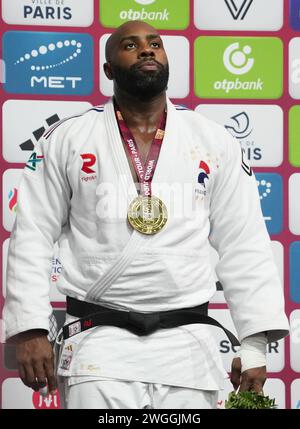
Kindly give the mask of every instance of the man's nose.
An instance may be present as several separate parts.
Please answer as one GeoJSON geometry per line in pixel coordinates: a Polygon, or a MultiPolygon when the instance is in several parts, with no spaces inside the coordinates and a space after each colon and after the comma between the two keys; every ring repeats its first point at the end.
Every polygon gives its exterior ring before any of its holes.
{"type": "Polygon", "coordinates": [[[141,47],[139,54],[139,58],[152,57],[156,56],[155,55],[154,50],[150,47],[147,44],[145,47],[145,45],[141,47]]]}

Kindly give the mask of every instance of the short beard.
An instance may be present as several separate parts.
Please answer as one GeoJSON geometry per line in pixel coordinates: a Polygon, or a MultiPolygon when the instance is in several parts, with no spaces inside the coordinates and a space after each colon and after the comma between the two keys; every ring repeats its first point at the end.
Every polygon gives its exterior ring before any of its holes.
{"type": "Polygon", "coordinates": [[[128,69],[118,65],[112,65],[112,70],[115,81],[119,88],[132,96],[141,100],[148,100],[153,98],[167,89],[169,77],[169,68],[168,64],[164,65],[156,61],[151,59],[151,61],[155,61],[158,66],[158,70],[148,71],[144,71],[139,68],[141,63],[135,64],[128,69]]]}

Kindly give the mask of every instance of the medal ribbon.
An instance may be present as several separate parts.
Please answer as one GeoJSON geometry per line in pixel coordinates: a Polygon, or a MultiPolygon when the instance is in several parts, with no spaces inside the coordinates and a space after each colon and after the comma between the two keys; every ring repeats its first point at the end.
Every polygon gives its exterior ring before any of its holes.
{"type": "Polygon", "coordinates": [[[138,178],[141,185],[141,195],[150,197],[152,194],[151,183],[153,178],[161,148],[165,130],[166,122],[166,112],[164,111],[150,148],[150,150],[145,164],[143,164],[138,147],[132,134],[125,122],[119,109],[116,107],[116,116],[121,134],[125,143],[125,147],[126,147],[131,159],[138,178]]]}

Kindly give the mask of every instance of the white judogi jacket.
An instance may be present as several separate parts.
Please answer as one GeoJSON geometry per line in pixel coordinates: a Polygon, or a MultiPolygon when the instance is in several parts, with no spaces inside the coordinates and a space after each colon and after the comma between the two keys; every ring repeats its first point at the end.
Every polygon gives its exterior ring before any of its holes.
{"type": "MultiPolygon", "coordinates": [[[[269,238],[262,215],[255,177],[243,161],[240,145],[225,129],[196,112],[176,107],[168,100],[166,131],[152,185],[152,193],[162,199],[168,208],[169,218],[163,230],[152,236],[146,236],[132,230],[126,219],[128,205],[137,195],[115,116],[111,99],[104,107],[95,107],[81,115],[64,120],[50,128],[36,146],[35,151],[38,160],[26,166],[19,189],[17,215],[10,241],[7,274],[7,295],[4,312],[7,338],[30,329],[42,328],[47,330],[52,309],[49,300],[50,274],[54,243],[58,241],[63,270],[58,283],[59,290],[69,296],[114,308],[144,312],[160,311],[195,306],[209,301],[215,291],[215,282],[209,256],[209,243],[218,251],[220,258],[217,270],[240,340],[257,332],[268,331],[268,342],[277,340],[288,334],[288,322],[285,314],[282,288],[272,254],[269,238]]],[[[215,344],[206,326],[191,325],[158,331],[147,337],[138,337],[128,331],[108,326],[98,327],[74,337],[72,342],[79,343],[70,368],[58,370],[62,375],[102,376],[170,384],[199,388],[216,389],[221,387],[224,374],[215,344]]]]}

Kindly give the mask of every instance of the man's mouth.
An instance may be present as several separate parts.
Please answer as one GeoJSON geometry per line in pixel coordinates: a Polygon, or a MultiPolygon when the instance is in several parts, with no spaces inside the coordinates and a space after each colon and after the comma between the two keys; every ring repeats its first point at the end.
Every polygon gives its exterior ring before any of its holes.
{"type": "Polygon", "coordinates": [[[137,68],[143,70],[157,70],[159,67],[157,63],[158,62],[152,61],[144,61],[138,65],[137,68]]]}

